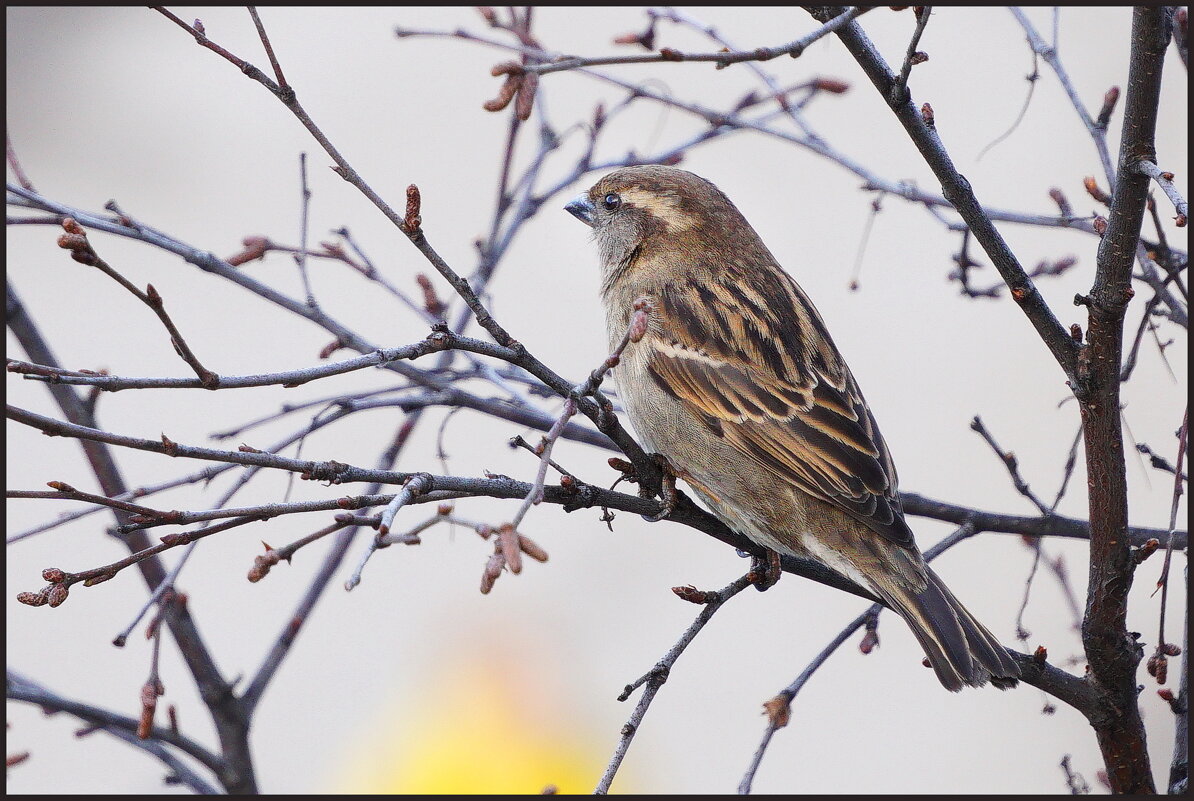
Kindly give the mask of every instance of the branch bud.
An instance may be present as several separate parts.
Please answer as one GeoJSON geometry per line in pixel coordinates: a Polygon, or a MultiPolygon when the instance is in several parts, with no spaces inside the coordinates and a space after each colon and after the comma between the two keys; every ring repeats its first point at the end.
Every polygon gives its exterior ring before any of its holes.
{"type": "Polygon", "coordinates": [[[1167,680],[1167,666],[1168,660],[1165,654],[1158,652],[1148,659],[1146,665],[1148,673],[1156,679],[1158,684],[1165,684],[1167,680]]]}
{"type": "Polygon", "coordinates": [[[812,86],[819,91],[823,91],[835,94],[845,94],[850,88],[850,84],[843,80],[831,78],[817,78],[812,82],[812,86]]]}
{"type": "Polygon", "coordinates": [[[19,603],[35,607],[45,605],[48,601],[46,590],[43,590],[36,593],[30,592],[21,592],[16,597],[19,603]]]}
{"type": "Polygon", "coordinates": [[[62,582],[65,580],[66,576],[65,572],[58,568],[47,568],[42,571],[42,578],[52,584],[57,584],[62,582]]]}
{"type": "Polygon", "coordinates": [[[513,98],[521,82],[521,77],[511,74],[507,78],[499,90],[498,96],[495,99],[487,101],[483,104],[483,108],[488,111],[495,112],[500,111],[508,105],[513,98]]]}
{"type": "Polygon", "coordinates": [[[1103,105],[1097,117],[1096,124],[1098,128],[1106,129],[1110,121],[1110,118],[1119,99],[1120,93],[1120,89],[1116,86],[1112,86],[1106,93],[1104,97],[1103,105]]]}
{"type": "Polygon", "coordinates": [[[1097,201],[1106,205],[1109,205],[1111,201],[1111,196],[1101,189],[1093,176],[1086,176],[1083,181],[1084,187],[1090,196],[1097,201]]]}
{"type": "Polygon", "coordinates": [[[55,608],[64,603],[68,596],[69,590],[67,586],[63,584],[53,584],[49,589],[47,593],[47,603],[51,608],[55,608]]]}
{"type": "Polygon", "coordinates": [[[782,695],[777,695],[763,704],[764,711],[768,718],[771,726],[776,729],[785,727],[790,721],[790,701],[782,695]]]}
{"type": "Polygon", "coordinates": [[[520,120],[525,121],[530,118],[539,80],[539,73],[532,72],[526,74],[520,84],[515,105],[515,112],[520,120]]]}
{"type": "Polygon", "coordinates": [[[521,572],[522,566],[521,552],[518,544],[519,536],[512,524],[506,523],[500,526],[498,540],[504,560],[512,573],[517,574],[521,572]]]}
{"type": "Polygon", "coordinates": [[[481,594],[488,594],[494,585],[495,581],[500,575],[505,561],[499,547],[490,557],[483,572],[480,588],[481,594]]]}
{"type": "Polygon", "coordinates": [[[406,191],[406,212],[403,223],[404,230],[409,234],[414,234],[420,230],[422,220],[420,215],[421,209],[421,195],[418,186],[412,183],[408,187],[406,191]]]}
{"type": "Polygon", "coordinates": [[[672,587],[671,591],[682,600],[696,604],[704,604],[708,603],[716,597],[716,593],[712,593],[705,591],[701,591],[689,584],[684,586],[672,587]]]}

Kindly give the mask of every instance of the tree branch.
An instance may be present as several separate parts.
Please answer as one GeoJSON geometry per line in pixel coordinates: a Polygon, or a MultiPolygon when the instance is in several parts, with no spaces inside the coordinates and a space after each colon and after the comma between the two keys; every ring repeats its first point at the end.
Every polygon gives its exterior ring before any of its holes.
{"type": "MultiPolygon", "coordinates": [[[[1009,287],[1013,297],[1072,383],[1077,384],[1077,346],[1068,332],[1061,325],[980,204],[968,181],[958,172],[934,128],[915,106],[909,94],[898,100],[891,96],[897,79],[857,22],[851,22],[837,31],[839,37],[895,114],[941,184],[944,197],[961,216],[1009,287]]],[[[807,10],[821,22],[840,14],[839,7],[814,7],[807,10]]]]}
{"type": "Polygon", "coordinates": [[[676,643],[656,664],[651,670],[625,689],[619,700],[625,700],[636,688],[645,684],[646,688],[629,719],[621,731],[621,737],[613,755],[594,792],[598,795],[606,794],[653,699],[666,681],[672,668],[682,653],[718,610],[730,599],[752,584],[752,580],[749,574],[738,579],[719,591],[700,593],[694,588],[674,588],[673,592],[683,598],[692,599],[699,595],[704,607],[697,617],[676,643]]]}
{"type": "Polygon", "coordinates": [[[1087,341],[1079,360],[1079,382],[1074,388],[1082,416],[1086,454],[1091,530],[1089,585],[1082,639],[1092,678],[1116,713],[1110,721],[1093,723],[1114,793],[1154,792],[1154,785],[1137,698],[1135,671],[1142,655],[1140,646],[1127,632],[1127,602],[1135,567],[1126,535],[1128,523],[1127,485],[1120,410],[1120,377],[1124,314],[1133,293],[1130,284],[1150,178],[1134,166],[1144,159],[1155,161],[1154,143],[1164,54],[1170,35],[1170,13],[1160,8],[1136,8],[1133,13],[1131,50],[1117,183],[1113,194],[1107,229],[1099,248],[1094,283],[1090,293],[1087,341]]]}
{"type": "MultiPolygon", "coordinates": [[[[255,792],[256,785],[248,742],[248,733],[230,685],[219,672],[193,618],[185,606],[174,610],[167,623],[200,693],[212,716],[226,765],[219,778],[227,792],[255,792]]],[[[29,357],[42,364],[57,366],[57,360],[18,298],[10,283],[7,287],[7,324],[29,357]]],[[[103,492],[110,497],[124,493],[127,486],[110,450],[98,439],[81,439],[80,444],[103,492]]],[[[71,387],[51,384],[49,390],[65,416],[80,427],[95,430],[97,424],[90,407],[84,404],[71,387]]],[[[138,566],[147,585],[152,591],[166,579],[165,567],[156,558],[139,562],[138,566]]],[[[144,533],[136,532],[122,538],[130,552],[143,551],[150,542],[144,533]]],[[[128,523],[128,513],[114,509],[117,523],[128,523]]]]}
{"type": "Polygon", "coordinates": [[[139,720],[101,708],[68,699],[54,693],[10,669],[6,673],[6,697],[11,700],[21,701],[39,706],[48,713],[65,712],[102,729],[157,757],[165,764],[185,783],[195,791],[207,794],[216,792],[207,782],[192,771],[163,746],[170,745],[195,759],[223,779],[228,774],[225,760],[192,740],[169,729],[153,727],[148,738],[137,737],[139,720]]]}

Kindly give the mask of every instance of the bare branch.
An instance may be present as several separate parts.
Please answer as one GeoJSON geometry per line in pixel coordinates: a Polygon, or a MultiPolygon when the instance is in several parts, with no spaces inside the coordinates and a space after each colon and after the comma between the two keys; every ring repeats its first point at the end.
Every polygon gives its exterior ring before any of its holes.
{"type": "MultiPolygon", "coordinates": [[[[501,74],[519,74],[536,73],[540,75],[592,66],[637,63],[694,62],[714,62],[719,69],[733,64],[751,61],[766,61],[785,55],[797,58],[814,42],[833,32],[869,9],[852,7],[846,10],[814,31],[787,44],[771,47],[761,47],[741,52],[686,53],[670,48],[662,48],[659,54],[631,56],[586,57],[563,57],[553,61],[536,64],[518,65],[516,71],[501,74]]],[[[400,37],[419,33],[397,29],[395,34],[400,37]]]]}
{"type": "Polygon", "coordinates": [[[1109,721],[1092,721],[1114,792],[1153,792],[1154,786],[1137,699],[1135,671],[1141,657],[1140,648],[1126,633],[1127,602],[1134,566],[1125,533],[1128,525],[1126,481],[1120,413],[1120,374],[1124,313],[1133,293],[1130,286],[1148,187],[1149,177],[1129,166],[1142,157],[1152,158],[1164,54],[1170,35],[1170,14],[1159,8],[1135,8],[1133,14],[1132,43],[1120,154],[1120,169],[1109,214],[1107,231],[1099,247],[1094,283],[1090,293],[1087,343],[1079,360],[1079,383],[1073,386],[1082,414],[1086,452],[1091,530],[1090,565],[1087,611],[1083,626],[1083,642],[1092,676],[1116,712],[1109,721]]]}
{"type": "Polygon", "coordinates": [[[730,599],[752,583],[750,576],[743,576],[719,591],[703,594],[705,607],[676,643],[656,664],[651,670],[632,684],[626,686],[618,700],[626,700],[637,687],[645,685],[644,692],[627,722],[621,730],[621,739],[594,792],[599,795],[608,793],[611,784],[649,707],[655,696],[666,681],[671,670],[682,653],[718,610],[730,599]]]}
{"type": "MultiPolygon", "coordinates": [[[[762,759],[775,732],[789,723],[791,702],[828,658],[858,629],[871,623],[881,611],[882,605],[875,604],[849,623],[809,664],[794,681],[765,704],[769,720],[762,739],[738,788],[739,794],[748,794],[762,759]]],[[[1045,691],[1077,709],[1089,717],[1101,716],[1105,710],[1097,693],[1084,680],[1048,664],[1044,657],[1030,656],[1007,649],[1020,668],[1022,681],[1045,691]]],[[[964,523],[959,529],[924,552],[925,561],[931,562],[943,553],[976,534],[976,529],[964,523]]]]}
{"type": "Polygon", "coordinates": [[[769,719],[762,738],[738,787],[738,794],[750,794],[754,779],[766,751],[775,732],[789,723],[791,702],[814,674],[837,649],[882,608],[879,604],[875,604],[844,627],[817,655],[793,682],[765,704],[769,719]]]}
{"type": "MultiPolygon", "coordinates": [[[[978,201],[968,181],[958,172],[933,127],[927,124],[920,111],[909,98],[897,103],[891,103],[890,92],[896,78],[855,21],[838,30],[838,35],[880,93],[884,97],[933,172],[941,183],[944,196],[962,217],[1010,288],[1013,297],[1072,383],[1077,384],[1077,348],[1067,331],[1063,328],[978,201]]],[[[834,11],[814,8],[811,13],[818,19],[834,11]]]]}
{"type": "Polygon", "coordinates": [[[69,700],[50,691],[18,673],[8,669],[6,673],[6,695],[8,699],[30,703],[52,712],[65,712],[94,725],[148,752],[168,765],[174,773],[199,792],[210,793],[217,792],[206,782],[161,746],[170,745],[192,757],[218,775],[227,773],[228,767],[223,759],[192,740],[182,736],[168,728],[154,727],[150,733],[150,738],[138,738],[135,734],[139,725],[138,720],[87,704],[69,700]]]}
{"type": "Polygon", "coordinates": [[[19,161],[6,128],[6,159],[9,166],[12,170],[21,186],[30,191],[35,191],[34,186],[25,173],[19,161]]]}
{"type": "Polygon", "coordinates": [[[919,43],[931,15],[932,6],[916,6],[914,10],[916,21],[916,27],[907,47],[903,64],[899,75],[892,86],[890,94],[890,102],[899,103],[908,99],[907,84],[913,66],[927,60],[929,56],[918,50],[919,43]]]}
{"type": "MultiPolygon", "coordinates": [[[[221,777],[227,791],[254,792],[256,785],[248,749],[247,730],[243,725],[229,684],[223,679],[193,619],[183,608],[169,618],[169,626],[205,703],[212,715],[228,769],[221,777]]],[[[28,316],[10,284],[7,288],[7,323],[28,356],[45,365],[57,366],[57,361],[37,328],[28,316]]],[[[81,444],[103,492],[110,497],[126,492],[126,484],[109,449],[95,439],[81,444]]],[[[70,387],[51,385],[50,392],[65,415],[85,428],[95,426],[94,417],[70,387]]],[[[141,561],[138,566],[147,585],[153,590],[165,581],[165,570],[158,559],[141,561]]],[[[148,540],[144,534],[136,533],[124,538],[125,546],[133,552],[147,548],[148,540]]],[[[117,522],[127,522],[126,512],[114,510],[117,522]]]]}
{"type": "Polygon", "coordinates": [[[202,387],[211,389],[219,385],[219,377],[201,364],[164,308],[164,300],[151,283],[143,293],[100,257],[88,239],[86,230],[73,219],[68,217],[61,222],[66,233],[58,239],[58,246],[70,251],[73,259],[80,263],[95,267],[110,277],[153,310],[169,333],[171,343],[176,351],[198,375],[202,387]]]}
{"type": "Polygon", "coordinates": [[[1018,460],[1011,451],[1003,451],[986,428],[980,417],[976,415],[971,422],[971,429],[979,433],[1000,459],[1004,462],[1015,487],[1019,493],[1035,504],[1044,516],[1052,514],[1052,508],[1039,499],[1019,473],[1018,460]]]}
{"type": "Polygon", "coordinates": [[[1173,182],[1173,173],[1161,170],[1152,160],[1143,159],[1137,163],[1137,169],[1152,178],[1164,192],[1173,204],[1178,215],[1175,222],[1176,227],[1183,227],[1188,217],[1188,203],[1177,189],[1173,182]]]}
{"type": "Polygon", "coordinates": [[[1188,407],[1183,416],[1182,424],[1178,432],[1178,447],[1174,472],[1174,485],[1169,522],[1170,533],[1166,541],[1165,557],[1161,574],[1157,582],[1161,590],[1159,621],[1159,631],[1156,652],[1158,656],[1167,655],[1169,650],[1165,634],[1165,623],[1168,600],[1169,575],[1173,551],[1178,509],[1183,492],[1182,479],[1182,468],[1186,455],[1188,443],[1188,407]]]}
{"type": "Polygon", "coordinates": [[[1009,9],[1025,31],[1030,45],[1035,53],[1046,61],[1056,74],[1072,105],[1092,139],[1109,185],[1114,187],[1116,176],[1111,161],[1106,141],[1106,126],[1110,116],[1110,111],[1100,115],[1098,123],[1092,118],[1078,95],[1062,63],[1055,47],[1049,45],[1040,37],[1035,28],[1019,8],[1013,7],[1009,9]]]}
{"type": "Polygon", "coordinates": [[[415,498],[431,489],[433,480],[429,474],[414,475],[406,482],[403,488],[387,505],[382,515],[377,533],[352,574],[345,584],[345,590],[352,590],[360,583],[362,571],[372,555],[383,545],[380,539],[388,533],[394,517],[400,508],[404,506],[415,498]]]}

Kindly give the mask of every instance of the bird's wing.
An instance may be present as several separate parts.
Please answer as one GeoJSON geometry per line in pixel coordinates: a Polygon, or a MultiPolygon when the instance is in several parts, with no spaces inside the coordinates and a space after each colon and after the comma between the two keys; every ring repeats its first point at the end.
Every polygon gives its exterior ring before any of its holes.
{"type": "Polygon", "coordinates": [[[894,466],[865,400],[811,302],[794,282],[777,268],[763,280],[735,281],[728,277],[711,284],[676,287],[662,293],[658,321],[640,345],[647,348],[647,370],[652,379],[724,439],[763,468],[793,484],[798,489],[840,509],[892,542],[911,547],[914,539],[901,511],[894,466]]]}

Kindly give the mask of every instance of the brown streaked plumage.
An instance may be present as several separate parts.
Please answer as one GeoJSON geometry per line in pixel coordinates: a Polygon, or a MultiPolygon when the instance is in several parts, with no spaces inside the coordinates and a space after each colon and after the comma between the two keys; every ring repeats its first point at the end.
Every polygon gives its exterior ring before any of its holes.
{"type": "Polygon", "coordinates": [[[923,647],[941,683],[951,691],[991,682],[1002,687],[1013,686],[1020,671],[996,639],[966,610],[925,563],[902,513],[894,464],[862,393],[811,301],[779,264],[730,200],[711,183],[691,173],[663,166],[640,166],[613,171],[565,208],[594,229],[603,271],[602,291],[611,346],[621,341],[637,300],[651,305],[647,335],[627,348],[614,374],[630,421],[647,449],[665,455],[675,470],[726,524],[756,542],[781,553],[816,559],[876,593],[904,618],[923,647]]]}

